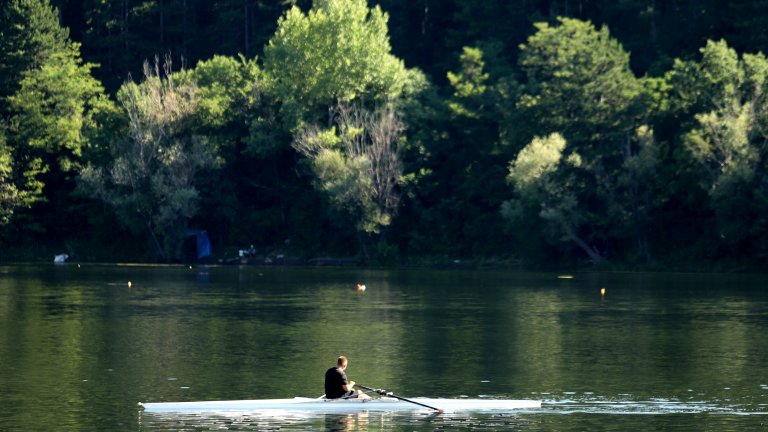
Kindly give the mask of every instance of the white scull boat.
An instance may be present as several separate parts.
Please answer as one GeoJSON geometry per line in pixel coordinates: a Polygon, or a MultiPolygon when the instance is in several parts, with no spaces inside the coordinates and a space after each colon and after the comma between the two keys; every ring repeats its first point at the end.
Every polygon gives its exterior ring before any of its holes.
{"type": "Polygon", "coordinates": [[[366,399],[332,399],[296,397],[291,399],[230,400],[225,401],[171,402],[139,403],[147,413],[214,413],[237,412],[282,411],[303,411],[329,413],[344,413],[362,411],[390,411],[413,410],[428,410],[432,407],[445,412],[466,411],[508,411],[524,409],[536,409],[541,407],[541,400],[480,399],[414,398],[406,400],[390,397],[385,397],[366,399]]]}

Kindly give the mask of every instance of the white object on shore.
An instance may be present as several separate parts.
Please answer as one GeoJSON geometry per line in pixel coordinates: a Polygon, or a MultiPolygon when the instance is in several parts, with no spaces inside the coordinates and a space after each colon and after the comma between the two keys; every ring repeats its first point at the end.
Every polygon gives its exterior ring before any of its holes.
{"type": "Polygon", "coordinates": [[[54,263],[64,263],[68,260],[69,256],[68,254],[59,254],[54,256],[54,263]]]}

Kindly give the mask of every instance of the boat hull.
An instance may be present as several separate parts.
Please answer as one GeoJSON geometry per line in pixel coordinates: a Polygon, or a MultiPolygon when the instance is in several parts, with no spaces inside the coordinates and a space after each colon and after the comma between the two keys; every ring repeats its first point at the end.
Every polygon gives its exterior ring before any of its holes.
{"type": "MultiPolygon", "coordinates": [[[[431,410],[423,406],[393,398],[386,397],[370,399],[341,399],[331,400],[298,397],[290,399],[236,400],[222,401],[176,402],[140,403],[146,413],[210,413],[233,412],[288,411],[302,411],[332,413],[343,412],[372,411],[431,410]]],[[[540,408],[542,402],[534,400],[481,399],[410,398],[409,400],[448,412],[459,411],[507,411],[540,408]]]]}

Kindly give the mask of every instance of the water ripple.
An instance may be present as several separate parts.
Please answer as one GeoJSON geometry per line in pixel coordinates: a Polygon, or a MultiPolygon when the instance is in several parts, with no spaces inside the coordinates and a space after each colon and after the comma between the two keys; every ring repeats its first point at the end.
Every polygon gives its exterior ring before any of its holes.
{"type": "Polygon", "coordinates": [[[643,414],[656,415],[679,414],[698,414],[702,413],[721,414],[754,415],[768,415],[768,404],[742,401],[724,400],[690,400],[684,401],[671,398],[653,398],[642,400],[615,398],[608,398],[596,396],[580,396],[571,397],[571,392],[567,397],[543,399],[541,412],[565,414],[583,413],[590,414],[643,414]]]}

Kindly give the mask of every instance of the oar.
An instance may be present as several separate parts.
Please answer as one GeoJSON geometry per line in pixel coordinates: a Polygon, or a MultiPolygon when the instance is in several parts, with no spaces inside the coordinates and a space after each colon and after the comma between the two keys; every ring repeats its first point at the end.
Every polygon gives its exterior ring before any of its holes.
{"type": "Polygon", "coordinates": [[[438,408],[434,407],[412,400],[399,396],[385,390],[381,389],[376,389],[364,386],[356,383],[355,385],[364,389],[375,392],[383,396],[387,396],[395,398],[400,400],[418,405],[434,410],[439,413],[443,413],[443,410],[438,408]]]}

